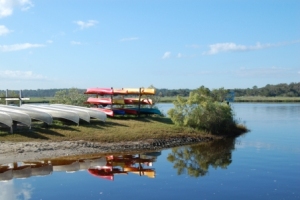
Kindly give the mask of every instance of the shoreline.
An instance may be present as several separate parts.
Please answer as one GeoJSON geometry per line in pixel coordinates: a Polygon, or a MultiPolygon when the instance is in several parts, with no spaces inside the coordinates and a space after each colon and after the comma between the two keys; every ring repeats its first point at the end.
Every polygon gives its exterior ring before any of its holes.
{"type": "Polygon", "coordinates": [[[214,139],[211,137],[200,137],[180,137],[164,139],[150,139],[143,141],[120,142],[116,143],[108,143],[90,142],[81,140],[77,141],[48,142],[14,142],[4,141],[0,142],[0,164],[5,164],[17,162],[30,161],[37,161],[43,159],[57,158],[61,157],[72,156],[77,156],[91,154],[105,154],[112,153],[110,154],[123,153],[133,153],[151,151],[156,151],[176,147],[204,142],[212,141],[214,139]]]}

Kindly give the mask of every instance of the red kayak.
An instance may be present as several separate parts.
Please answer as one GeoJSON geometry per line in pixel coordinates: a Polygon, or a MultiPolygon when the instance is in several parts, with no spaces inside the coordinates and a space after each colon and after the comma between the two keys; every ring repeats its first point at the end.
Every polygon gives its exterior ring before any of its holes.
{"type": "Polygon", "coordinates": [[[138,104],[140,101],[140,104],[152,104],[152,99],[140,99],[139,101],[139,98],[131,98],[117,99],[105,98],[101,98],[89,97],[86,102],[86,103],[98,105],[100,104],[103,105],[103,104],[107,105],[111,105],[113,101],[113,104],[122,104],[120,105],[127,104],[138,104]]]}
{"type": "Polygon", "coordinates": [[[104,112],[106,115],[113,117],[114,115],[114,114],[113,110],[109,109],[101,108],[90,108],[92,109],[104,112]]]}
{"type": "Polygon", "coordinates": [[[127,90],[119,89],[103,88],[88,88],[84,94],[90,94],[107,95],[123,95],[128,94],[127,90]]]}

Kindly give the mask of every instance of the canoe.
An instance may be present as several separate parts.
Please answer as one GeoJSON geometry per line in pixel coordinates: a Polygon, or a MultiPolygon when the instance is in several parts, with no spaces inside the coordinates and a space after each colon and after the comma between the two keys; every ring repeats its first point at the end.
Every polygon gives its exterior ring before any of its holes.
{"type": "Polygon", "coordinates": [[[39,106],[50,108],[59,109],[65,111],[65,110],[69,111],[74,112],[78,115],[80,119],[85,121],[89,123],[90,121],[90,116],[88,112],[81,110],[69,108],[65,108],[53,106],[45,104],[44,106],[44,104],[39,106]]]}
{"type": "Polygon", "coordinates": [[[88,88],[84,94],[90,94],[107,95],[123,95],[127,94],[127,91],[122,89],[118,89],[104,88],[88,88]]]}
{"type": "Polygon", "coordinates": [[[78,106],[63,104],[51,104],[51,106],[60,107],[68,110],[68,109],[72,108],[73,109],[79,110],[83,110],[89,113],[90,117],[105,122],[107,118],[106,114],[103,112],[98,110],[94,110],[90,108],[78,106]]]}
{"type": "Polygon", "coordinates": [[[111,95],[113,94],[113,90],[110,88],[88,88],[84,94],[92,94],[107,95],[111,95]]]}
{"type": "Polygon", "coordinates": [[[39,106],[44,107],[52,109],[52,108],[61,110],[66,111],[64,110],[74,112],[79,116],[79,119],[83,120],[89,123],[90,121],[90,116],[88,112],[83,110],[74,109],[72,108],[68,108],[60,107],[49,104],[50,105],[41,105],[39,106]]]}
{"type": "Polygon", "coordinates": [[[79,124],[79,121],[80,119],[77,113],[64,109],[53,108],[49,106],[41,106],[35,105],[23,104],[22,107],[40,111],[45,112],[49,114],[54,118],[59,119],[63,119],[71,121],[77,124],[79,124]]]}
{"type": "Polygon", "coordinates": [[[113,110],[104,108],[91,108],[89,109],[100,111],[104,113],[108,116],[109,116],[113,117],[114,115],[114,114],[113,110]]]}
{"type": "Polygon", "coordinates": [[[161,114],[160,110],[153,108],[140,108],[140,109],[135,107],[134,108],[130,108],[130,109],[135,110],[141,114],[156,114],[160,115],[161,114]]]}
{"type": "Polygon", "coordinates": [[[9,115],[13,121],[18,122],[25,125],[29,127],[31,127],[31,119],[29,115],[25,113],[22,113],[14,111],[2,110],[0,106],[0,111],[1,111],[9,115]]]}
{"type": "Polygon", "coordinates": [[[124,98],[124,103],[127,104],[140,104],[138,103],[143,104],[150,104],[151,106],[152,102],[152,99],[143,99],[143,98],[139,100],[139,98],[124,98]]]}
{"type": "Polygon", "coordinates": [[[90,104],[94,104],[99,105],[99,104],[104,105],[111,105],[112,103],[115,104],[119,104],[123,105],[124,103],[124,99],[119,99],[103,98],[99,98],[89,97],[86,102],[86,103],[90,104]]]}
{"type": "Polygon", "coordinates": [[[138,94],[147,95],[154,95],[155,93],[155,89],[153,88],[140,88],[142,89],[138,88],[123,88],[123,90],[127,90],[127,94],[133,94],[140,95],[138,94]]]}
{"type": "Polygon", "coordinates": [[[0,111],[0,123],[1,123],[11,128],[12,131],[12,129],[13,121],[10,115],[4,112],[0,111]]]}
{"type": "Polygon", "coordinates": [[[128,108],[115,108],[113,109],[114,111],[119,110],[124,112],[124,114],[133,115],[137,115],[138,114],[137,110],[132,109],[128,108]]]}
{"type": "Polygon", "coordinates": [[[156,90],[153,88],[124,88],[120,89],[102,88],[88,88],[84,94],[90,94],[107,95],[124,95],[128,94],[143,95],[155,95],[156,90]]]}
{"type": "Polygon", "coordinates": [[[117,99],[105,98],[101,98],[89,97],[85,103],[89,104],[100,105],[111,105],[112,103],[117,105],[132,104],[139,104],[140,101],[140,104],[152,104],[152,99],[140,99],[139,101],[139,98],[131,98],[117,99]]]}
{"type": "Polygon", "coordinates": [[[53,121],[53,120],[52,116],[47,113],[30,109],[26,108],[18,107],[19,106],[14,106],[0,105],[0,110],[7,111],[13,111],[21,113],[25,113],[29,115],[31,118],[32,119],[36,120],[41,121],[49,125],[51,125],[53,121]]]}

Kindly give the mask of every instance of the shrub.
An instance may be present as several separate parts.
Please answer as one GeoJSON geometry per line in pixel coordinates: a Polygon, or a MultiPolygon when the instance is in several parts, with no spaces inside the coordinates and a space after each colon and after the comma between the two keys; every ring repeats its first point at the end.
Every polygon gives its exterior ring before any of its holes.
{"type": "Polygon", "coordinates": [[[212,92],[208,89],[202,86],[196,90],[191,92],[188,99],[185,99],[179,96],[177,98],[174,102],[174,108],[169,110],[168,114],[172,120],[176,125],[190,127],[194,128],[208,131],[215,134],[220,134],[229,131],[235,124],[233,117],[233,113],[232,109],[228,103],[224,101],[226,94],[224,89],[214,90],[212,92]]]}

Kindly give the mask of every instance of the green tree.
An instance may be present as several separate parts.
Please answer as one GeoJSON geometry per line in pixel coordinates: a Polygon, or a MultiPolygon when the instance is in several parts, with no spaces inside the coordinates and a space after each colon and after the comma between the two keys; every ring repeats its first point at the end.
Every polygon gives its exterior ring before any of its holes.
{"type": "Polygon", "coordinates": [[[56,92],[54,96],[54,99],[49,102],[52,103],[65,104],[72,105],[82,106],[86,105],[83,103],[86,101],[87,97],[85,94],[79,92],[81,91],[76,88],[72,88],[68,90],[61,90],[56,92]]]}
{"type": "Polygon", "coordinates": [[[201,85],[201,87],[191,92],[187,100],[179,96],[177,98],[174,102],[174,108],[169,110],[168,113],[171,119],[176,125],[189,127],[198,129],[205,130],[214,134],[221,134],[230,131],[232,127],[237,126],[233,118],[233,112],[230,106],[227,102],[224,102],[225,96],[225,91],[222,87],[219,91],[215,90],[212,92],[207,88],[201,85]]]}

